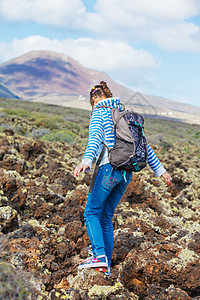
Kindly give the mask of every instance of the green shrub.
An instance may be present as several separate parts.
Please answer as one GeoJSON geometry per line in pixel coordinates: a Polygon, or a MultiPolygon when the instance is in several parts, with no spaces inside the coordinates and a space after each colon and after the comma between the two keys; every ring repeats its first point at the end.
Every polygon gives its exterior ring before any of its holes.
{"type": "Polygon", "coordinates": [[[8,263],[4,262],[0,262],[0,300],[7,299],[11,299],[15,300],[19,299],[24,300],[29,299],[29,295],[32,294],[32,287],[25,282],[24,281],[23,275],[22,275],[13,268],[8,263]]]}
{"type": "Polygon", "coordinates": [[[200,131],[198,131],[192,136],[195,138],[199,138],[200,136],[200,131]]]}
{"type": "Polygon", "coordinates": [[[78,132],[81,130],[81,126],[75,122],[69,121],[65,122],[64,124],[67,130],[68,129],[74,130],[78,132]]]}
{"type": "Polygon", "coordinates": [[[82,138],[88,138],[89,132],[89,130],[87,129],[82,129],[80,132],[79,136],[82,138]]]}
{"type": "Polygon", "coordinates": [[[7,108],[5,108],[1,110],[8,115],[14,115],[22,117],[26,117],[29,118],[31,116],[31,112],[24,109],[15,109],[15,110],[7,108]]]}
{"type": "Polygon", "coordinates": [[[63,142],[72,143],[76,141],[77,135],[74,133],[70,131],[64,130],[60,130],[58,131],[52,131],[51,133],[47,134],[40,138],[42,140],[46,140],[54,142],[63,142]]]}
{"type": "Polygon", "coordinates": [[[57,129],[58,129],[59,125],[59,124],[63,122],[63,118],[59,116],[55,116],[42,114],[36,114],[32,115],[32,117],[35,121],[35,125],[38,127],[42,127],[47,128],[52,130],[57,129]]]}
{"type": "Polygon", "coordinates": [[[54,120],[46,118],[38,118],[35,122],[35,124],[38,128],[41,127],[47,128],[53,130],[53,129],[57,129],[58,127],[57,123],[54,122],[54,120]]]}

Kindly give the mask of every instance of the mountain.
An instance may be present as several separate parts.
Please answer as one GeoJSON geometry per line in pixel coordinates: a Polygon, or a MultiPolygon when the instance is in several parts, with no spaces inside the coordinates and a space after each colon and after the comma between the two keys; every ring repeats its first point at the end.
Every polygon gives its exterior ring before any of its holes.
{"type": "Polygon", "coordinates": [[[0,81],[8,86],[23,98],[35,99],[47,96],[52,94],[57,96],[68,95],[79,95],[88,96],[90,90],[92,86],[98,83],[102,80],[106,81],[116,95],[123,97],[127,95],[131,96],[133,92],[127,88],[117,83],[104,73],[89,69],[84,67],[78,62],[72,58],[66,55],[48,51],[33,51],[9,61],[0,65],[0,81]]]}
{"type": "Polygon", "coordinates": [[[199,123],[200,107],[191,106],[187,104],[181,103],[163,98],[143,94],[133,91],[111,79],[106,73],[97,71],[84,67],[77,61],[67,55],[48,51],[32,51],[28,53],[11,60],[0,65],[0,83],[4,85],[15,94],[24,99],[80,108],[86,109],[90,109],[89,99],[89,93],[92,86],[99,83],[102,80],[106,81],[111,89],[114,95],[120,98],[125,105],[130,109],[134,109],[141,113],[148,115],[157,115],[160,117],[166,117],[174,119],[181,119],[190,123],[199,123]]]}
{"type": "Polygon", "coordinates": [[[19,97],[7,88],[4,84],[0,83],[0,97],[3,98],[19,98],[19,97]]]}
{"type": "Polygon", "coordinates": [[[125,101],[125,104],[129,106],[137,107],[137,111],[139,109],[143,111],[143,113],[148,112],[146,113],[156,114],[167,115],[169,116],[175,113],[171,113],[173,112],[177,112],[194,115],[200,115],[200,107],[193,106],[185,103],[182,103],[170,100],[163,97],[159,97],[148,95],[143,94],[138,92],[133,92],[132,96],[130,97],[128,101],[125,101]]]}

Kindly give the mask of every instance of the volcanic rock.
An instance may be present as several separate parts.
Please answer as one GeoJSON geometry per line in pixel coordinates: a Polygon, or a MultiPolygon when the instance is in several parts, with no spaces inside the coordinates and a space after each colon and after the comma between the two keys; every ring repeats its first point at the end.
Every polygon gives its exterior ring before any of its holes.
{"type": "MultiPolygon", "coordinates": [[[[137,174],[133,174],[132,180],[118,206],[113,219],[114,233],[114,244],[112,264],[112,274],[110,278],[101,272],[89,269],[78,272],[77,267],[88,255],[90,248],[90,243],[84,223],[84,209],[86,204],[91,176],[90,172],[75,179],[72,170],[79,163],[84,151],[80,146],[75,144],[70,147],[67,143],[42,141],[6,132],[0,132],[0,182],[1,186],[0,197],[0,261],[18,277],[20,273],[31,282],[26,291],[32,299],[39,297],[43,299],[122,299],[174,299],[197,300],[200,294],[200,221],[200,173],[198,159],[199,152],[191,146],[190,155],[178,144],[174,143],[168,151],[164,150],[161,145],[152,145],[155,151],[172,177],[172,187],[166,187],[161,177],[157,179],[148,168],[137,174]]],[[[13,286],[17,286],[13,276],[6,276],[13,282],[13,286]]],[[[19,290],[24,287],[20,282],[19,290]]]]}

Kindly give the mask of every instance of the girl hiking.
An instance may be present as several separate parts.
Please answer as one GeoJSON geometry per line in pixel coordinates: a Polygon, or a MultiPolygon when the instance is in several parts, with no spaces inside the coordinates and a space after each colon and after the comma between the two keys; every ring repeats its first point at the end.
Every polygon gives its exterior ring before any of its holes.
{"type": "MultiPolygon", "coordinates": [[[[113,228],[112,219],[115,210],[126,189],[132,178],[132,172],[124,171],[115,168],[110,164],[107,151],[106,150],[101,162],[91,193],[89,193],[84,213],[84,217],[85,223],[92,248],[92,256],[86,259],[82,264],[78,266],[78,269],[89,268],[94,268],[104,272],[109,275],[112,274],[110,270],[114,239],[113,236],[113,228]]],[[[74,177],[79,176],[80,172],[85,172],[90,170],[93,161],[96,156],[97,160],[103,148],[103,141],[109,148],[113,148],[115,141],[115,133],[113,130],[113,124],[110,107],[114,108],[119,105],[121,99],[113,97],[111,92],[105,81],[101,81],[99,85],[95,85],[90,92],[90,102],[93,109],[90,121],[89,130],[89,140],[81,163],[74,169],[74,177]]],[[[166,185],[170,185],[170,176],[164,168],[149,145],[148,146],[148,163],[157,177],[161,176],[164,178],[166,185]]]]}

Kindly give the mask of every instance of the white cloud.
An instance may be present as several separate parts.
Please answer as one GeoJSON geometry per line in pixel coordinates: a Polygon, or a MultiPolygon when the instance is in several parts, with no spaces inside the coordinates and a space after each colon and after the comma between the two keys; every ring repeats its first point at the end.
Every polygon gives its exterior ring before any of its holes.
{"type": "Polygon", "coordinates": [[[66,26],[70,28],[77,28],[80,24],[78,20],[83,18],[86,10],[81,0],[41,0],[0,0],[0,13],[1,17],[9,21],[20,22],[29,21],[56,26],[66,26]]]}
{"type": "Polygon", "coordinates": [[[151,37],[154,42],[163,48],[169,50],[184,51],[199,52],[200,50],[200,27],[197,26],[191,23],[186,23],[182,22],[184,23],[175,24],[174,26],[164,26],[158,30],[152,31],[152,35],[151,37]]]}
{"type": "Polygon", "coordinates": [[[71,54],[75,57],[81,59],[81,62],[88,67],[95,68],[99,70],[113,71],[119,69],[133,68],[137,68],[141,67],[146,68],[156,67],[156,63],[153,57],[147,51],[141,50],[137,50],[133,48],[125,42],[117,41],[100,40],[84,39],[79,39],[70,44],[70,49],[68,48],[71,54]]]}
{"type": "Polygon", "coordinates": [[[0,18],[12,22],[27,22],[29,21],[49,25],[63,27],[66,31],[72,29],[79,33],[88,31],[95,33],[97,38],[103,38],[119,40],[133,44],[138,41],[151,42],[162,48],[169,50],[194,51],[200,51],[199,33],[200,29],[197,25],[191,23],[191,18],[200,15],[200,0],[131,0],[125,0],[121,1],[117,0],[97,0],[93,12],[87,11],[84,5],[84,0],[6,0],[0,0],[0,18]]]}
{"type": "Polygon", "coordinates": [[[119,37],[124,40],[132,41],[133,43],[137,41],[150,41],[167,50],[194,51],[200,51],[199,33],[200,29],[197,25],[191,23],[190,18],[200,15],[200,1],[194,0],[144,0],[126,0],[122,1],[112,0],[108,1],[104,0],[98,0],[96,6],[96,11],[98,16],[101,17],[101,21],[108,30],[105,30],[105,34],[119,37]]]}
{"type": "Polygon", "coordinates": [[[161,20],[166,19],[182,19],[189,18],[196,15],[200,12],[200,4],[198,0],[150,0],[152,1],[146,0],[123,0],[125,1],[113,0],[108,1],[106,0],[98,0],[96,4],[96,10],[106,17],[112,17],[112,20],[117,20],[117,22],[124,21],[124,17],[129,16],[133,19],[135,17],[142,16],[146,18],[161,19],[161,20]]]}
{"type": "MultiPolygon", "coordinates": [[[[95,5],[96,13],[106,19],[108,18],[112,21],[117,21],[117,23],[122,23],[129,20],[127,18],[129,15],[131,19],[138,18],[168,19],[186,19],[196,15],[200,12],[200,4],[198,0],[150,0],[125,0],[121,1],[117,0],[98,0],[95,5]]],[[[28,0],[0,0],[0,8],[1,16],[12,21],[29,20],[48,24],[52,21],[54,25],[61,25],[64,20],[64,25],[69,24],[65,21],[68,17],[70,22],[72,19],[77,21],[77,17],[85,16],[86,8],[84,5],[84,0],[28,0]]],[[[90,15],[94,17],[94,13],[90,15]]]]}

